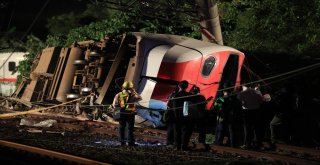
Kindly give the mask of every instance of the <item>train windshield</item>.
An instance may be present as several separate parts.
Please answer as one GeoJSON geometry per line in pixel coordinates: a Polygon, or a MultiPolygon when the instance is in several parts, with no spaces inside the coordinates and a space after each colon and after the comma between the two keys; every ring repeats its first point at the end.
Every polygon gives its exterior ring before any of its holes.
{"type": "Polygon", "coordinates": [[[205,60],[202,70],[202,72],[201,72],[204,77],[208,77],[212,71],[212,70],[215,65],[216,61],[214,57],[211,56],[205,60]]]}

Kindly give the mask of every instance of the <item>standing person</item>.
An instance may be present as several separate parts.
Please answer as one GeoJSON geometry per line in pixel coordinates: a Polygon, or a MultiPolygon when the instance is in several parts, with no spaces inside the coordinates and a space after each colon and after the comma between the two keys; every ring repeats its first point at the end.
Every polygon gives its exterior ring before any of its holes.
{"type": "Polygon", "coordinates": [[[285,86],[278,91],[275,97],[274,102],[274,103],[276,107],[276,113],[270,123],[271,141],[271,147],[273,147],[277,140],[279,140],[282,138],[285,142],[289,142],[290,138],[294,138],[292,136],[296,130],[294,130],[293,125],[294,124],[293,119],[292,121],[295,112],[297,111],[298,107],[299,98],[297,93],[294,88],[292,84],[286,84],[285,86]],[[282,131],[276,131],[276,129],[280,129],[282,131]]]}
{"type": "MultiPolygon", "coordinates": [[[[258,118],[259,118],[258,123],[258,134],[261,138],[261,141],[265,141],[270,142],[270,122],[272,119],[274,115],[274,109],[273,105],[271,101],[271,97],[270,92],[265,88],[263,87],[258,90],[260,90],[263,97],[263,101],[260,107],[260,112],[258,118]]],[[[262,146],[259,148],[262,150],[269,149],[262,146]]]]}
{"type": "Polygon", "coordinates": [[[190,91],[190,92],[193,96],[190,99],[192,104],[195,105],[195,109],[193,109],[197,112],[191,113],[191,121],[190,125],[191,125],[190,129],[191,133],[189,133],[189,138],[190,140],[191,136],[194,125],[195,123],[198,133],[199,133],[198,142],[199,143],[203,145],[204,149],[204,150],[208,150],[211,148],[205,143],[206,139],[206,134],[207,116],[208,116],[206,110],[205,110],[207,102],[213,98],[209,98],[207,101],[204,96],[200,94],[200,88],[194,85],[190,91]]]}
{"type": "Polygon", "coordinates": [[[253,139],[255,134],[256,142],[257,143],[261,143],[261,138],[257,133],[258,119],[259,121],[258,116],[260,108],[260,105],[263,101],[263,99],[260,91],[258,91],[250,87],[242,86],[243,90],[240,94],[239,92],[238,98],[241,102],[242,106],[243,114],[244,137],[244,144],[240,147],[243,149],[248,149],[254,147],[258,144],[253,144],[253,139]]]}
{"type": "Polygon", "coordinates": [[[186,119],[187,118],[183,116],[183,111],[184,103],[185,101],[189,101],[190,95],[191,94],[185,90],[188,88],[188,81],[184,80],[180,82],[178,86],[179,87],[179,91],[176,94],[172,101],[173,102],[173,106],[175,118],[174,123],[174,139],[177,151],[178,150],[188,150],[188,144],[189,142],[187,137],[188,135],[186,119]]]}
{"type": "Polygon", "coordinates": [[[135,144],[134,131],[134,124],[136,111],[135,102],[139,101],[143,98],[138,94],[134,88],[134,84],[130,81],[125,81],[122,86],[122,91],[115,95],[113,102],[113,108],[117,106],[121,108],[120,112],[119,129],[119,139],[122,147],[123,146],[124,146],[126,141],[125,140],[125,133],[126,125],[128,128],[128,145],[130,146],[134,146],[135,144]]]}
{"type": "Polygon", "coordinates": [[[217,112],[217,120],[216,133],[216,137],[215,144],[219,145],[223,145],[223,141],[227,131],[228,131],[228,140],[230,144],[231,147],[235,147],[235,135],[234,131],[235,123],[235,116],[240,107],[241,109],[241,104],[237,98],[237,97],[234,92],[233,94],[233,89],[229,85],[225,84],[222,92],[222,96],[216,99],[214,103],[213,110],[217,112]]]}
{"type": "Polygon", "coordinates": [[[166,123],[167,129],[166,145],[169,146],[175,145],[174,144],[174,123],[175,117],[173,107],[173,100],[172,100],[178,92],[179,90],[179,88],[178,85],[170,95],[168,98],[167,105],[167,112],[166,110],[163,117],[163,121],[166,123]]]}

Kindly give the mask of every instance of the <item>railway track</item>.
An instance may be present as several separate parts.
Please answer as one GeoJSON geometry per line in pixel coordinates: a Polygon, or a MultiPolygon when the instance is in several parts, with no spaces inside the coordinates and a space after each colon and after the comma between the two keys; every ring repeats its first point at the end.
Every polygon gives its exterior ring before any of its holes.
{"type": "MultiPolygon", "coordinates": [[[[281,144],[277,144],[277,151],[263,151],[245,150],[241,149],[222,146],[210,145],[211,151],[212,153],[225,154],[247,158],[259,160],[265,160],[284,163],[289,164],[298,164],[315,165],[320,164],[320,154],[319,150],[308,148],[292,146],[281,144]]],[[[23,126],[19,129],[30,131],[31,128],[33,132],[46,133],[55,132],[60,133],[66,131],[76,133],[98,134],[102,135],[106,135],[116,137],[117,135],[117,125],[112,123],[105,122],[85,121],[80,121],[76,119],[72,118],[67,118],[55,116],[35,115],[27,115],[31,118],[41,120],[50,118],[58,121],[53,127],[43,129],[39,128],[23,126]]],[[[137,140],[146,141],[155,141],[164,144],[166,137],[166,131],[157,129],[145,128],[137,128],[135,133],[137,140]]],[[[194,149],[196,150],[202,147],[200,145],[195,143],[194,149]]]]}
{"type": "MultiPolygon", "coordinates": [[[[17,143],[12,142],[3,140],[0,140],[0,146],[3,147],[8,148],[12,150],[22,151],[34,154],[35,154],[36,159],[38,157],[46,157],[49,159],[56,159],[59,161],[66,161],[71,164],[77,163],[76,164],[96,165],[110,165],[107,163],[101,162],[89,159],[76,156],[59,152],[49,150],[31,146],[17,143]]],[[[15,158],[18,159],[20,158],[15,158]]]]}

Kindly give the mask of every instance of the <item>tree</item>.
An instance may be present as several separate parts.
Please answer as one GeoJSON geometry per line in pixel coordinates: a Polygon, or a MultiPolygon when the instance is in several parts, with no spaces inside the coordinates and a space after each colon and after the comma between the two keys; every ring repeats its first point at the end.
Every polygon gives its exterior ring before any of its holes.
{"type": "MultiPolygon", "coordinates": [[[[177,8],[178,4],[183,9],[188,9],[193,8],[189,1],[177,3],[173,1],[171,6],[162,5],[166,1],[162,0],[160,1],[154,1],[143,2],[143,1],[129,7],[125,6],[118,6],[118,10],[113,10],[106,7],[103,13],[107,13],[111,15],[105,15],[106,19],[98,21],[76,28],[67,30],[69,27],[57,28],[61,26],[52,26],[55,25],[63,24],[67,24],[65,20],[71,20],[70,27],[78,24],[76,20],[72,20],[70,15],[64,15],[50,20],[52,21],[48,27],[51,27],[56,30],[49,30],[53,32],[53,34],[48,36],[46,44],[47,42],[49,46],[67,46],[73,43],[73,42],[88,39],[93,39],[98,40],[107,35],[110,36],[116,36],[125,32],[140,31],[145,32],[174,34],[187,36],[196,38],[200,38],[200,34],[197,22],[194,18],[194,16],[177,8]],[[174,11],[171,11],[172,7],[176,7],[174,11]],[[64,32],[68,30],[68,33],[64,32]]],[[[102,12],[101,6],[108,6],[104,3],[110,2],[98,2],[98,6],[93,5],[89,5],[88,11],[83,13],[93,13],[89,11],[100,9],[99,11],[102,12]]]]}
{"type": "Polygon", "coordinates": [[[38,38],[32,35],[30,35],[27,37],[27,41],[25,45],[26,51],[29,54],[26,54],[25,59],[19,63],[17,70],[19,74],[16,84],[19,84],[21,81],[23,77],[28,78],[29,78],[30,74],[30,70],[35,57],[36,57],[37,54],[40,53],[43,48],[45,48],[45,44],[38,38]]]}
{"type": "Polygon", "coordinates": [[[89,24],[93,22],[97,22],[110,17],[113,12],[112,10],[107,9],[105,5],[98,3],[88,3],[87,5],[87,9],[81,13],[77,13],[72,12],[60,15],[54,16],[48,19],[48,22],[46,26],[49,30],[49,34],[52,35],[57,35],[68,34],[69,31],[78,27],[81,27],[89,24]]]}
{"type": "MultiPolygon", "coordinates": [[[[269,53],[304,54],[316,54],[320,46],[319,41],[320,31],[317,26],[320,19],[320,0],[307,0],[303,1],[295,0],[285,0],[281,1],[275,0],[225,0],[219,2],[219,8],[223,35],[225,44],[247,52],[253,52],[257,51],[269,53]]],[[[71,12],[63,15],[52,17],[47,26],[51,30],[44,43],[31,37],[29,42],[35,42],[31,45],[39,44],[39,48],[33,50],[41,50],[44,46],[68,46],[74,42],[89,39],[99,40],[105,36],[117,36],[126,32],[138,31],[156,33],[162,33],[182,35],[199,39],[201,36],[198,23],[199,19],[196,15],[195,4],[193,0],[181,1],[168,0],[132,1],[122,4],[117,1],[107,0],[101,0],[89,5],[86,11],[79,15],[75,15],[71,12]]],[[[30,64],[31,59],[27,59],[26,64],[30,64]]],[[[35,54],[29,56],[29,58],[34,58],[35,54]]],[[[19,71],[27,71],[25,68],[19,71]]],[[[27,73],[20,73],[27,76],[27,73]]]]}
{"type": "Polygon", "coordinates": [[[99,40],[105,36],[116,37],[126,32],[140,31],[144,32],[161,33],[183,35],[196,38],[200,38],[200,34],[196,20],[188,12],[184,12],[178,8],[178,6],[184,9],[189,9],[192,7],[190,3],[184,2],[172,2],[171,6],[165,6],[162,4],[165,0],[157,1],[141,2],[131,7],[119,7],[118,10],[108,9],[103,2],[99,2],[88,5],[87,10],[80,15],[75,15],[72,13],[51,17],[47,26],[50,32],[45,42],[43,42],[38,38],[34,36],[29,36],[26,46],[28,49],[29,54],[27,55],[26,60],[21,63],[18,70],[21,76],[27,77],[31,73],[29,68],[34,58],[44,47],[59,46],[70,46],[73,42],[89,39],[99,40]],[[151,2],[154,5],[159,3],[161,5],[151,6],[151,2]],[[175,8],[173,12],[169,12],[173,8],[175,8]],[[87,20],[94,20],[92,22],[87,20]],[[105,9],[101,7],[103,5],[105,9]],[[157,7],[156,11],[154,7],[157,7]]]}
{"type": "Polygon", "coordinates": [[[297,54],[310,53],[316,53],[312,48],[319,47],[319,31],[316,25],[319,19],[319,0],[308,0],[304,1],[294,0],[285,0],[281,1],[273,0],[265,0],[261,1],[249,0],[233,0],[230,2],[225,2],[220,5],[222,14],[222,21],[224,36],[227,43],[231,46],[248,51],[259,51],[277,53],[297,54]]]}
{"type": "Polygon", "coordinates": [[[0,52],[20,51],[25,51],[24,43],[14,36],[14,34],[15,28],[11,28],[6,32],[4,32],[0,39],[0,52]]]}

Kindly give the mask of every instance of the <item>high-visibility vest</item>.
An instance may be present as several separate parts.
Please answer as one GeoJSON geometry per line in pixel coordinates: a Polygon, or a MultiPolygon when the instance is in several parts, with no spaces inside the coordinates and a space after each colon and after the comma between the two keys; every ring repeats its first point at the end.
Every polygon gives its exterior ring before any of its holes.
{"type": "Polygon", "coordinates": [[[219,98],[215,100],[213,107],[213,108],[218,107],[220,111],[220,109],[221,109],[223,104],[225,101],[226,100],[222,97],[219,97],[219,98]]]}
{"type": "Polygon", "coordinates": [[[126,94],[122,92],[120,92],[119,95],[119,100],[120,106],[121,108],[125,108],[126,111],[135,111],[135,104],[133,103],[127,103],[129,98],[129,95],[126,94]]]}

